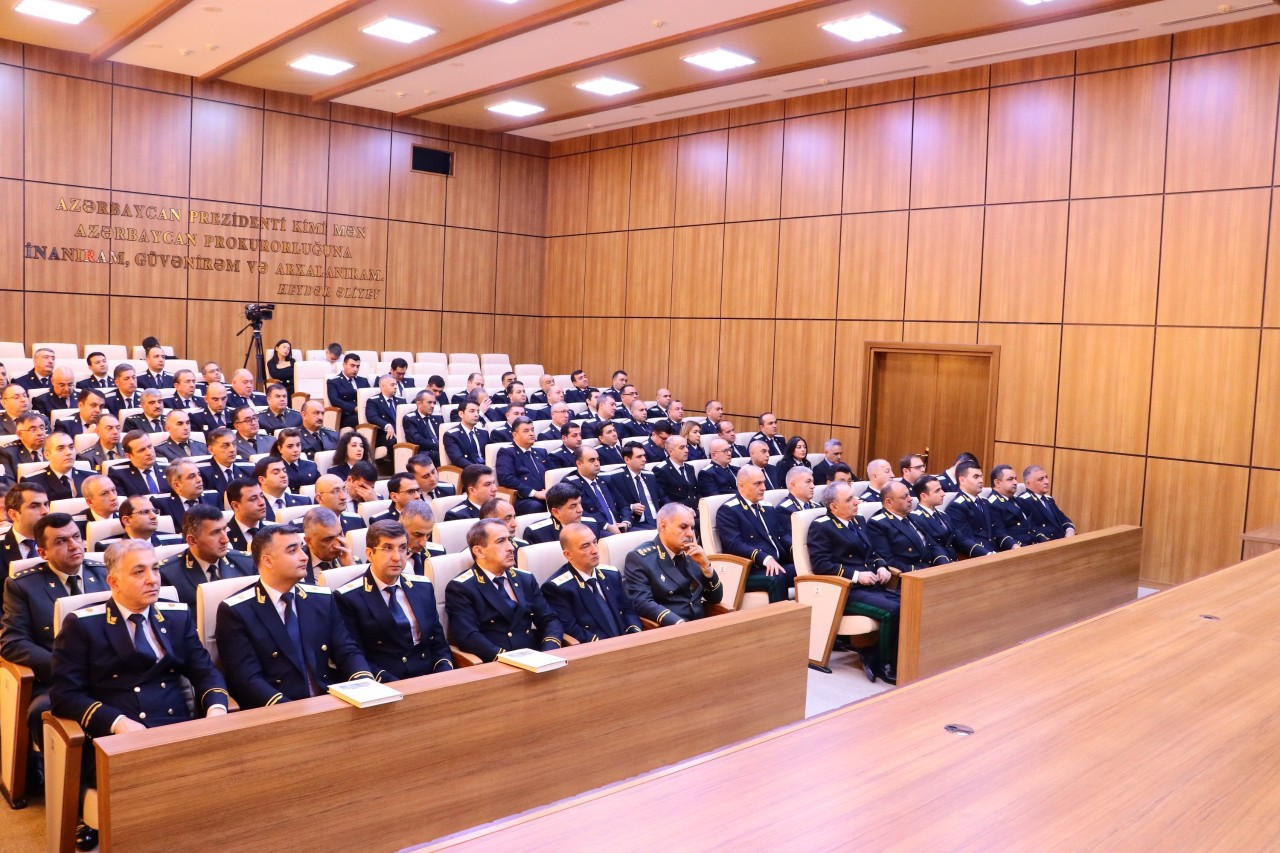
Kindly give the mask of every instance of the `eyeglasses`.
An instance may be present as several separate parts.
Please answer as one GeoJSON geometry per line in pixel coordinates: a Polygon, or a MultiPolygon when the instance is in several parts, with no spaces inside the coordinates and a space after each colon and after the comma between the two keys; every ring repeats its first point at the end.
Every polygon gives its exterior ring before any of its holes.
{"type": "Polygon", "coordinates": [[[248,416],[244,418],[234,422],[237,425],[248,423],[256,423],[259,419],[255,416],[248,416]]]}
{"type": "Polygon", "coordinates": [[[399,494],[411,495],[416,494],[421,494],[421,489],[417,487],[413,487],[412,488],[402,489],[396,494],[399,494]]]}
{"type": "Polygon", "coordinates": [[[401,556],[406,556],[410,553],[410,549],[405,545],[395,545],[385,544],[377,547],[375,550],[380,553],[385,555],[398,554],[401,556]]]}

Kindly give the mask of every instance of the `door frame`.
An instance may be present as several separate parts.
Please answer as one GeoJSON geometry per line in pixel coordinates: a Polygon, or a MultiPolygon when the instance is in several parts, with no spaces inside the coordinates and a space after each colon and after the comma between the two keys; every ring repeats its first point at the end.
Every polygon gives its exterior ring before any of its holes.
{"type": "Polygon", "coordinates": [[[873,428],[873,414],[880,390],[876,381],[876,366],[878,358],[890,354],[961,355],[971,357],[985,357],[988,362],[988,386],[984,435],[980,448],[981,458],[991,460],[995,458],[994,448],[1001,351],[1000,345],[939,344],[883,341],[867,341],[864,352],[864,376],[861,427],[859,431],[859,459],[866,459],[873,428]]]}

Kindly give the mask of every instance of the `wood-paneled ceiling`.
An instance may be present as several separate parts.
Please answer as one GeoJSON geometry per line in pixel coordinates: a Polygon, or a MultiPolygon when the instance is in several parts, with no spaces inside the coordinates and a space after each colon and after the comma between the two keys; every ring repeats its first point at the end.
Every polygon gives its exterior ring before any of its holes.
{"type": "Polygon", "coordinates": [[[1277,0],[1050,0],[1029,6],[1024,0],[603,0],[87,0],[67,0],[96,10],[81,26],[57,24],[14,12],[17,0],[9,0],[0,11],[0,37],[188,75],[205,80],[219,79],[473,128],[504,131],[551,140],[725,107],[1166,33],[1277,13],[1277,0]],[[903,29],[900,34],[854,43],[822,30],[822,24],[871,12],[903,29]],[[437,33],[408,46],[365,34],[360,29],[390,16],[434,28],[437,33]],[[751,57],[755,64],[725,72],[712,72],[681,61],[684,56],[722,47],[751,57]],[[354,63],[351,69],[331,77],[296,70],[288,64],[308,52],[354,63]],[[604,76],[632,83],[639,89],[612,98],[579,90],[574,84],[604,76]],[[486,108],[509,99],[540,105],[545,111],[521,120],[494,113],[486,108]]]}

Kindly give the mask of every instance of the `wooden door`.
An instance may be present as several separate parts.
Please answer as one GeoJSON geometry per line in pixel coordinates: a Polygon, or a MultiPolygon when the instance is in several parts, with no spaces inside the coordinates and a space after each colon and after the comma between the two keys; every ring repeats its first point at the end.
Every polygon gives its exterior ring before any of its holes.
{"type": "Polygon", "coordinates": [[[858,467],[875,458],[888,459],[896,470],[899,458],[911,452],[925,457],[930,474],[945,470],[962,450],[975,453],[988,466],[993,456],[999,346],[957,346],[875,342],[868,344],[863,425],[858,467]]]}

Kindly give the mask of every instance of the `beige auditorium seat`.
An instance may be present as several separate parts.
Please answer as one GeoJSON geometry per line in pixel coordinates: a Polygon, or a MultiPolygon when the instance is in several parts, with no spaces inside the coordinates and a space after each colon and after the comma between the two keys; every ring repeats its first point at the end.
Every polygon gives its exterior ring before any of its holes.
{"type": "Polygon", "coordinates": [[[456,491],[459,489],[462,469],[455,466],[444,466],[437,469],[437,478],[439,483],[445,483],[453,487],[456,491]]]}
{"type": "Polygon", "coordinates": [[[432,532],[432,541],[441,546],[450,554],[462,553],[467,550],[466,541],[467,534],[477,521],[473,519],[460,519],[456,520],[436,520],[432,532]]]}
{"type": "Polygon", "coordinates": [[[860,517],[865,520],[868,520],[882,509],[882,503],[874,501],[866,501],[860,503],[857,510],[860,517]]]}
{"type": "Polygon", "coordinates": [[[418,449],[416,444],[405,442],[398,442],[392,447],[393,461],[393,473],[402,473],[407,472],[407,466],[410,459],[417,453],[418,449]]]}
{"type": "Polygon", "coordinates": [[[844,611],[851,580],[835,576],[813,574],[807,541],[808,531],[814,520],[823,516],[827,510],[821,509],[797,511],[792,516],[793,557],[796,570],[795,589],[797,602],[811,606],[809,650],[810,666],[824,672],[831,672],[827,665],[836,637],[864,635],[878,631],[879,623],[869,617],[858,615],[845,615],[844,611]]]}
{"type": "Polygon", "coordinates": [[[470,552],[433,557],[430,561],[432,573],[431,579],[436,597],[437,611],[442,627],[451,644],[451,650],[456,667],[470,666],[482,663],[478,657],[462,651],[452,644],[445,604],[447,586],[457,576],[471,567],[473,560],[470,552]]]}
{"type": "Polygon", "coordinates": [[[444,519],[447,512],[455,506],[466,500],[466,494],[456,494],[432,499],[431,503],[434,517],[438,522],[444,519]]]}
{"type": "Polygon", "coordinates": [[[944,496],[940,509],[945,512],[950,505],[960,493],[958,492],[947,492],[944,496]]]}
{"type": "Polygon", "coordinates": [[[545,583],[563,567],[567,561],[558,541],[527,545],[517,551],[517,567],[522,570],[533,574],[539,586],[545,583]]]}
{"type": "Polygon", "coordinates": [[[276,512],[276,524],[286,524],[301,519],[311,510],[315,508],[315,504],[308,505],[288,506],[276,512]]]}
{"type": "MultiPolygon", "coordinates": [[[[698,515],[703,547],[709,554],[720,555],[722,549],[716,525],[716,516],[719,509],[724,503],[738,497],[737,493],[729,495],[718,495],[701,498],[698,515]]],[[[749,609],[768,605],[768,594],[762,591],[744,592],[739,608],[734,609],[749,609]]],[[[745,590],[745,574],[742,582],[745,590]]]]}
{"type": "Polygon", "coordinates": [[[550,512],[540,512],[523,515],[518,515],[516,519],[516,530],[515,534],[516,538],[524,539],[524,533],[530,525],[546,519],[550,518],[550,512]]]}
{"type": "Polygon", "coordinates": [[[332,590],[336,590],[364,573],[368,568],[368,563],[357,563],[350,566],[341,566],[322,571],[317,578],[318,585],[326,587],[332,590]]]}
{"type": "Polygon", "coordinates": [[[35,352],[41,349],[52,349],[57,360],[61,360],[74,361],[80,358],[78,345],[71,343],[33,343],[31,349],[32,356],[34,357],[35,352]]]}
{"type": "Polygon", "coordinates": [[[357,425],[356,430],[359,434],[363,436],[373,450],[374,460],[384,459],[388,453],[387,448],[378,443],[379,436],[381,429],[373,424],[363,422],[357,425]]]}
{"type": "Polygon", "coordinates": [[[653,530],[643,530],[639,531],[630,531],[600,539],[598,544],[601,564],[613,566],[621,571],[624,567],[627,555],[637,548],[654,540],[657,536],[657,532],[653,530]]]}
{"type": "Polygon", "coordinates": [[[364,555],[366,550],[367,527],[350,530],[346,534],[348,544],[352,555],[364,555]]]}
{"type": "Polygon", "coordinates": [[[218,607],[222,601],[237,593],[258,581],[259,576],[255,575],[221,579],[196,585],[196,624],[198,637],[210,655],[215,665],[221,666],[215,640],[216,619],[218,607]]]}
{"type": "Polygon", "coordinates": [[[386,513],[390,507],[392,502],[388,499],[386,500],[371,500],[361,503],[357,510],[359,515],[365,520],[366,524],[370,523],[373,518],[379,515],[386,513]]]}
{"type": "Polygon", "coordinates": [[[571,467],[567,468],[559,468],[547,470],[544,476],[544,488],[548,489],[557,484],[567,476],[576,472],[576,468],[571,467]]]}

